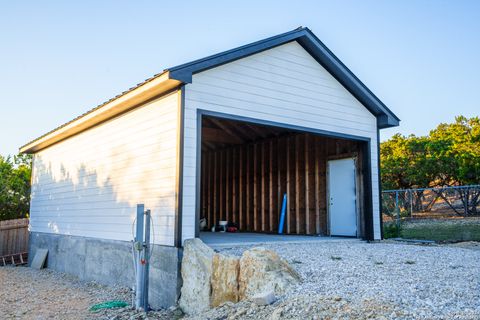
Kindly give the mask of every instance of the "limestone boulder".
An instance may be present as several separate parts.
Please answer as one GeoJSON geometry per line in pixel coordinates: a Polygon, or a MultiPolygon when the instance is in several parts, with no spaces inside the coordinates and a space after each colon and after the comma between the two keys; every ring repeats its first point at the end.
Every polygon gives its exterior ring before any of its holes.
{"type": "Polygon", "coordinates": [[[228,301],[235,303],[239,301],[238,279],[239,273],[239,258],[231,256],[216,253],[213,257],[211,285],[212,292],[211,297],[211,306],[216,307],[228,301]]]}
{"type": "Polygon", "coordinates": [[[284,293],[289,287],[298,283],[301,281],[299,274],[284,260],[279,257],[276,252],[259,247],[244,251],[240,259],[240,270],[238,279],[239,285],[239,300],[250,299],[259,294],[271,291],[278,295],[284,293]]]}
{"type": "Polygon", "coordinates": [[[199,239],[195,238],[184,241],[184,249],[181,268],[181,272],[183,283],[181,290],[181,296],[178,304],[185,314],[196,314],[208,310],[210,306],[212,269],[212,264],[214,255],[214,251],[199,239]]]}

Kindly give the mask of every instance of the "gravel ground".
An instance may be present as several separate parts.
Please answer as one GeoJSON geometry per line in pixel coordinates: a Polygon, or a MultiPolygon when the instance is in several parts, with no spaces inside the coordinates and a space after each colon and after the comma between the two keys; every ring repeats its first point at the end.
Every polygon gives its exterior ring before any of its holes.
{"type": "MultiPolygon", "coordinates": [[[[402,318],[447,319],[480,319],[480,254],[475,243],[466,246],[420,245],[387,242],[375,243],[337,241],[311,244],[267,245],[263,246],[276,251],[297,269],[304,281],[278,301],[278,305],[291,305],[290,299],[297,298],[297,309],[305,310],[317,300],[326,302],[332,308],[319,313],[326,317],[336,317],[357,318],[361,313],[366,319],[369,311],[373,312],[373,318],[383,317],[394,319],[402,318]]],[[[239,255],[248,247],[222,248],[223,253],[239,255]]],[[[270,314],[277,309],[275,305],[267,308],[266,314],[270,314]]],[[[283,317],[290,318],[292,312],[284,312],[283,317]]],[[[312,314],[305,312],[307,318],[314,318],[312,314]]]]}
{"type": "MultiPolygon", "coordinates": [[[[303,282],[269,306],[258,306],[248,301],[227,304],[200,315],[195,315],[192,319],[402,319],[480,319],[480,253],[477,242],[460,246],[434,245],[425,246],[388,242],[377,243],[329,241],[321,243],[265,245],[264,247],[275,250],[301,274],[303,282]]],[[[135,312],[128,308],[91,313],[88,309],[92,304],[117,299],[131,302],[131,293],[127,288],[110,288],[91,282],[86,283],[64,274],[47,270],[38,271],[23,267],[2,267],[0,271],[0,319],[144,319],[146,314],[135,312]]],[[[169,310],[148,313],[148,319],[177,319],[183,317],[179,310],[173,308],[169,310]]],[[[238,255],[251,246],[220,249],[224,253],[238,255]]]]}
{"type": "Polygon", "coordinates": [[[127,301],[131,300],[131,294],[129,289],[114,287],[106,287],[94,282],[87,283],[80,281],[75,277],[46,269],[36,270],[25,267],[0,267],[0,319],[88,319],[97,317],[87,310],[94,304],[110,300],[118,299],[127,301]]]}

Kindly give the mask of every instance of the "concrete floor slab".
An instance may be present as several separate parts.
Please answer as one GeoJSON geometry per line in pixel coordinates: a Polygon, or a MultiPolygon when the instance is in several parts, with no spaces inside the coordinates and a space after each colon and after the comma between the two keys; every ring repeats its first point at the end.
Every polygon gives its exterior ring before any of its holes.
{"type": "Polygon", "coordinates": [[[299,235],[283,235],[275,234],[253,233],[244,233],[200,232],[200,239],[205,243],[211,247],[239,246],[246,245],[261,244],[284,243],[309,243],[314,242],[337,241],[362,241],[356,238],[340,237],[313,236],[299,235]]]}

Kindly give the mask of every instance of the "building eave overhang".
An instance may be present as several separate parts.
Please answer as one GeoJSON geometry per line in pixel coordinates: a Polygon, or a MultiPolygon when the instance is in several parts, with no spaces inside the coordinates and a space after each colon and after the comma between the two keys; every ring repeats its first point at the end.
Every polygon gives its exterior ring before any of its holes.
{"type": "Polygon", "coordinates": [[[58,142],[80,133],[92,127],[139,106],[143,103],[170,91],[180,86],[182,82],[176,79],[172,79],[169,72],[166,71],[143,82],[136,86],[72,120],[19,148],[20,153],[35,153],[58,142]]]}

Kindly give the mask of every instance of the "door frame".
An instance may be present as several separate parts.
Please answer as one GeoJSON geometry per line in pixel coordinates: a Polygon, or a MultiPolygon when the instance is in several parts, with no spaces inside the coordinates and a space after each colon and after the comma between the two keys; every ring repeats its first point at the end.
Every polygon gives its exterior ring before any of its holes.
{"type": "Polygon", "coordinates": [[[348,159],[352,159],[354,163],[354,180],[355,192],[355,211],[356,235],[351,237],[359,238],[363,237],[363,231],[361,213],[361,205],[362,207],[361,194],[361,168],[359,168],[358,154],[357,152],[346,153],[327,157],[326,162],[326,192],[327,232],[329,236],[335,236],[331,234],[331,227],[330,196],[330,168],[328,164],[331,161],[348,159]]]}

